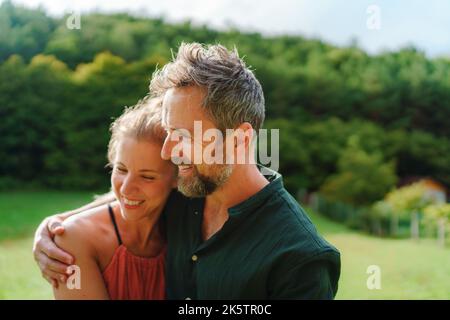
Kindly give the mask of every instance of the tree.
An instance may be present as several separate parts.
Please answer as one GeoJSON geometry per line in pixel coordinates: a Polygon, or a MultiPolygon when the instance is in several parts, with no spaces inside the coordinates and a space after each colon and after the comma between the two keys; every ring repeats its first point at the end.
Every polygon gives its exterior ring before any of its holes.
{"type": "Polygon", "coordinates": [[[374,152],[370,154],[362,150],[359,145],[359,138],[356,136],[351,136],[348,141],[347,147],[340,156],[338,163],[338,172],[327,179],[320,190],[328,199],[333,200],[340,201],[355,205],[367,205],[379,200],[390,190],[395,186],[397,178],[395,174],[395,166],[394,162],[384,163],[382,154],[374,152]]]}

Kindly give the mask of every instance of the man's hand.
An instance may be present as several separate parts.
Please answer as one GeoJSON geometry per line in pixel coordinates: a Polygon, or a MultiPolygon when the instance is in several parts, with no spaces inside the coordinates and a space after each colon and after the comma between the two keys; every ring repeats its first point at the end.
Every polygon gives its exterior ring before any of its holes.
{"type": "Polygon", "coordinates": [[[54,215],[47,218],[40,224],[36,231],[33,246],[33,254],[35,259],[41,270],[42,276],[51,284],[56,288],[58,287],[58,282],[65,283],[69,274],[66,269],[75,262],[75,259],[68,253],[57,247],[54,241],[55,235],[60,235],[64,233],[64,228],[61,223],[67,218],[77,213],[109,203],[115,200],[115,194],[111,191],[107,193],[96,197],[95,200],[87,204],[80,208],[61,214],[54,215]]]}
{"type": "Polygon", "coordinates": [[[65,283],[67,279],[67,266],[74,264],[74,258],[68,253],[57,247],[54,241],[55,235],[60,235],[64,233],[64,227],[61,225],[65,217],[60,215],[56,215],[47,218],[41,223],[36,231],[33,246],[33,255],[41,271],[42,275],[50,284],[56,288],[58,287],[58,282],[65,283]]]}

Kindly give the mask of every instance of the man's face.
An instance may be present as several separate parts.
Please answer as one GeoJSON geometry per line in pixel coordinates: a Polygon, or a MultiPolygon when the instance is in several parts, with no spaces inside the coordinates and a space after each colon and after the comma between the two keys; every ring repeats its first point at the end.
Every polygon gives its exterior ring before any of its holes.
{"type": "MultiPolygon", "coordinates": [[[[231,174],[233,166],[225,164],[206,164],[202,155],[200,164],[194,163],[194,151],[203,149],[212,142],[202,140],[204,132],[209,129],[216,129],[216,127],[206,114],[202,107],[205,92],[200,87],[190,86],[191,87],[174,88],[167,91],[164,97],[163,104],[163,127],[167,130],[168,134],[161,151],[161,155],[163,159],[170,159],[175,163],[182,163],[178,165],[178,190],[188,197],[203,197],[212,193],[223,185],[231,174]],[[201,121],[201,137],[194,135],[194,122],[201,121]],[[181,145],[184,146],[183,150],[190,150],[187,152],[174,152],[176,148],[181,145]]],[[[219,148],[224,150],[225,146],[220,142],[219,148]]]]}

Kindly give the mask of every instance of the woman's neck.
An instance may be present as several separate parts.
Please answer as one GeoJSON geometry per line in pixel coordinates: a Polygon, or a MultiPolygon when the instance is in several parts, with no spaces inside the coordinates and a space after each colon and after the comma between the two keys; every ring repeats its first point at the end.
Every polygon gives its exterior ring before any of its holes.
{"type": "MultiPolygon", "coordinates": [[[[132,253],[135,255],[145,257],[153,257],[158,255],[165,244],[165,238],[164,233],[161,227],[160,218],[159,220],[163,208],[157,208],[142,218],[137,220],[126,220],[120,214],[119,230],[122,240],[123,245],[132,253]]],[[[118,210],[120,210],[120,206],[118,206],[118,210]]]]}

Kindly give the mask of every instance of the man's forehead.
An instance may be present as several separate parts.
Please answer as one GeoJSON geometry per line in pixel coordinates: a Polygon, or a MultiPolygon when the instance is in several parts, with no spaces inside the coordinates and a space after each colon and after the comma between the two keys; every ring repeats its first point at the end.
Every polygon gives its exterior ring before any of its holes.
{"type": "Polygon", "coordinates": [[[202,105],[203,97],[201,90],[196,90],[191,87],[176,88],[168,90],[164,96],[162,108],[163,110],[162,124],[167,127],[178,128],[192,128],[194,121],[210,122],[203,109],[202,105]]]}
{"type": "MultiPolygon", "coordinates": [[[[181,87],[179,88],[172,88],[167,91],[164,96],[163,101],[163,108],[167,109],[175,107],[181,107],[185,109],[194,109],[201,111],[204,97],[204,92],[197,87],[181,87]]],[[[196,110],[189,110],[194,111],[196,110]]]]}

